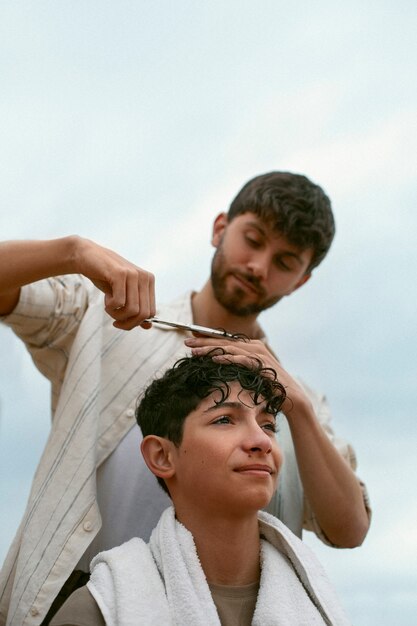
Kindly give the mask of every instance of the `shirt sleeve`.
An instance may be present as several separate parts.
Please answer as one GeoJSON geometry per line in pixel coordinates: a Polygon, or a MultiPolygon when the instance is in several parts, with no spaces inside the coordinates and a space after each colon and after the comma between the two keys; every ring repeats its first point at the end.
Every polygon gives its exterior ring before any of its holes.
{"type": "MultiPolygon", "coordinates": [[[[340,454],[345,460],[353,471],[356,472],[357,466],[357,460],[355,452],[351,444],[336,436],[331,424],[331,415],[329,406],[325,396],[315,392],[302,381],[298,380],[312,403],[317,419],[328,437],[340,454]]],[[[337,547],[329,541],[319,524],[313,512],[308,500],[304,494],[303,528],[314,532],[321,541],[333,547],[337,547]]],[[[366,486],[361,479],[357,477],[358,482],[361,488],[364,503],[369,519],[371,519],[371,509],[369,497],[366,486]]]]}
{"type": "Polygon", "coordinates": [[[85,278],[76,274],[46,279],[22,287],[19,302],[12,313],[1,318],[2,322],[9,326],[14,332],[25,344],[37,368],[52,383],[52,411],[54,411],[59,393],[62,384],[72,345],[95,289],[85,278]]]}

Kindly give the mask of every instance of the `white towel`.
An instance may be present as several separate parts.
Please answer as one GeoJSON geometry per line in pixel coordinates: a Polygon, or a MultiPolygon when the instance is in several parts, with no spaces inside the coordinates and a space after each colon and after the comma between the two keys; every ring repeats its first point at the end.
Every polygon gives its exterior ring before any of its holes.
{"type": "MultiPolygon", "coordinates": [[[[97,555],[90,564],[92,572],[88,587],[100,608],[108,626],[220,626],[219,618],[203,571],[200,564],[192,535],[183,525],[176,521],[173,506],[164,511],[148,545],[139,539],[133,539],[121,546],[97,555]]],[[[277,519],[266,513],[259,513],[259,519],[261,538],[261,580],[252,626],[321,626],[325,624],[333,626],[348,626],[348,622],[324,573],[311,551],[277,519]]]]}
{"type": "Polygon", "coordinates": [[[149,548],[142,539],[134,538],[116,548],[100,553],[91,562],[92,576],[87,584],[103,615],[107,626],[130,626],[158,624],[166,626],[173,626],[163,583],[149,548]]]}
{"type": "Polygon", "coordinates": [[[287,527],[275,517],[263,511],[258,513],[260,534],[264,539],[261,543],[261,576],[259,592],[252,626],[312,626],[326,624],[333,626],[349,626],[350,622],[346,615],[334,590],[323,568],[310,548],[305,544],[287,527]]]}

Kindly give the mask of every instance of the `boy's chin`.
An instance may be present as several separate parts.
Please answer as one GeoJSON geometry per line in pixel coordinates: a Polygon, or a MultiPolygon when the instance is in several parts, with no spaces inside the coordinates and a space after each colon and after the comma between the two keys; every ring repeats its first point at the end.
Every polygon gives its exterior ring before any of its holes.
{"type": "Polygon", "coordinates": [[[253,514],[257,515],[259,511],[265,509],[270,503],[272,499],[272,496],[254,496],[245,500],[244,504],[241,505],[240,510],[241,513],[246,512],[248,515],[253,514]]]}

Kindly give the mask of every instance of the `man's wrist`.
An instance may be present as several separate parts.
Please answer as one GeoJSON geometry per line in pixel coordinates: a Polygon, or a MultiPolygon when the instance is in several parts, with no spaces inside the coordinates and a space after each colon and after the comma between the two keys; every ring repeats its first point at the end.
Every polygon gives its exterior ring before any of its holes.
{"type": "Polygon", "coordinates": [[[286,417],[291,427],[293,422],[304,422],[308,421],[317,422],[313,407],[309,399],[305,396],[301,398],[298,397],[293,400],[289,394],[286,399],[283,406],[282,411],[286,417]]]}

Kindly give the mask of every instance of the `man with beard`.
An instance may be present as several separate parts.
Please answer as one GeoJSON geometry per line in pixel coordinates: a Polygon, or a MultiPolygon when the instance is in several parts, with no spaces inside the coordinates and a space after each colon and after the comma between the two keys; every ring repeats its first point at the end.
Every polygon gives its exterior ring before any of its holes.
{"type": "Polygon", "coordinates": [[[167,306],[155,306],[153,276],[109,250],[78,236],[49,241],[4,242],[0,247],[0,315],[26,345],[40,371],[51,381],[53,426],[32,487],[25,516],[6,559],[0,580],[0,624],[46,624],[63,600],[88,577],[90,558],[137,535],[146,540],[167,503],[167,497],[156,485],[136,449],[141,432],[134,425],[135,402],[139,391],[146,387],[155,374],[168,368],[188,350],[199,355],[219,345],[230,358],[257,358],[276,371],[290,398],[277,435],[285,458],[278,492],[267,508],[301,537],[302,527],[315,531],[322,540],[337,547],[355,547],[363,541],[370,523],[365,489],[354,473],[356,463],[352,447],[334,438],[325,399],[291,378],[267,346],[257,315],[303,285],[327,253],[334,235],[334,223],[330,203],[322,189],[303,176],[275,171],[250,180],[234,199],[227,214],[221,213],[214,222],[212,243],[216,249],[210,277],[200,292],[191,292],[167,306]],[[246,335],[251,341],[232,341],[204,337],[146,322],[156,313],[162,320],[218,328],[246,335]],[[121,332],[142,326],[133,333],[121,332]],[[104,311],[101,292],[105,293],[104,311]]]}

